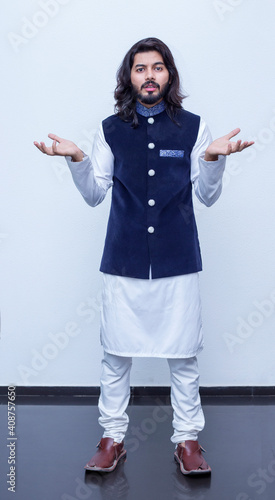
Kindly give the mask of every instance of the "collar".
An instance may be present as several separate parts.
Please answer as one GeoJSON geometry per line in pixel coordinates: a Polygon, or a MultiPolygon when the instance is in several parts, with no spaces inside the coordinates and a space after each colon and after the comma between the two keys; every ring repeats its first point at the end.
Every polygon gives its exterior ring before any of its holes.
{"type": "Polygon", "coordinates": [[[150,108],[148,108],[144,106],[138,101],[136,103],[136,109],[137,113],[145,117],[147,117],[154,116],[164,111],[166,107],[165,104],[164,100],[163,99],[160,103],[150,108]]]}

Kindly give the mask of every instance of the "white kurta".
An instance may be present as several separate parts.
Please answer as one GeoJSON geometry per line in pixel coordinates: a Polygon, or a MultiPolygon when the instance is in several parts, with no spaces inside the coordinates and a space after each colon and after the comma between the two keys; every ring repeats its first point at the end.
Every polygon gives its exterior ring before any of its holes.
{"type": "MultiPolygon", "coordinates": [[[[140,279],[103,274],[103,287],[101,325],[101,342],[105,351],[111,354],[122,356],[158,357],[171,358],[184,358],[196,356],[203,349],[203,341],[198,273],[190,274],[158,279],[140,279]]],[[[91,206],[95,206],[102,202],[113,182],[114,157],[110,148],[105,140],[102,124],[95,139],[91,161],[87,155],[81,162],[72,162],[70,157],[66,157],[74,182],[87,203],[91,206]]],[[[212,205],[220,195],[222,187],[222,177],[225,166],[225,157],[221,156],[214,162],[207,162],[203,160],[205,150],[212,140],[209,130],[205,122],[201,119],[197,140],[191,153],[191,178],[196,196],[203,203],[208,206],[212,205]]]]}

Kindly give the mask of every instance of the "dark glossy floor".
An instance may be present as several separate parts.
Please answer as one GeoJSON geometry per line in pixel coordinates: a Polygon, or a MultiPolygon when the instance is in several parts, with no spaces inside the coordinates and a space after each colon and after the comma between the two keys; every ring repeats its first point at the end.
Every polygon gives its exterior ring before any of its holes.
{"type": "Polygon", "coordinates": [[[97,422],[96,398],[17,398],[16,417],[16,493],[8,491],[7,475],[9,471],[8,458],[8,443],[7,406],[6,398],[1,398],[0,413],[0,482],[0,500],[16,498],[23,500],[118,500],[147,500],[151,499],[180,500],[275,500],[275,397],[219,398],[202,398],[206,421],[206,428],[200,436],[200,442],[207,449],[206,458],[213,470],[211,477],[184,477],[173,459],[173,445],[170,441],[171,430],[171,409],[164,399],[154,398],[139,400],[129,406],[130,423],[126,446],[128,452],[127,461],[120,464],[114,472],[108,474],[85,472],[83,467],[95,452],[95,447],[101,435],[101,429],[97,422]]]}

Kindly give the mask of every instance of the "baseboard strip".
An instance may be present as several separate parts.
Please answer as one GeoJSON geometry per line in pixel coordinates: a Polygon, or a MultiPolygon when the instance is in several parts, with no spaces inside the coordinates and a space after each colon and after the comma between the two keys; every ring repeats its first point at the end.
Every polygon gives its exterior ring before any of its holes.
{"type": "MultiPolygon", "coordinates": [[[[96,386],[91,387],[81,386],[83,387],[67,386],[18,386],[16,389],[16,396],[26,396],[71,397],[99,397],[100,388],[96,386]]],[[[213,397],[226,396],[246,396],[250,397],[257,396],[275,396],[275,386],[213,386],[211,387],[201,387],[200,392],[201,396],[205,397],[209,396],[213,397]]],[[[170,386],[136,386],[131,388],[131,395],[133,398],[147,397],[170,396],[170,386]]],[[[7,396],[8,392],[8,387],[0,386],[0,396],[7,396]]]]}

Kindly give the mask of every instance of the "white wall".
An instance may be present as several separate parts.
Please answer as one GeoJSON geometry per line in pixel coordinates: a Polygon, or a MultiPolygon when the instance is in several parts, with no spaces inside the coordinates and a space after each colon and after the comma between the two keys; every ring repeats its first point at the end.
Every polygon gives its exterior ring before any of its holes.
{"type": "MultiPolygon", "coordinates": [[[[256,139],[254,149],[229,157],[223,195],[214,207],[207,209],[197,204],[197,218],[204,263],[201,284],[204,318],[205,348],[200,357],[201,385],[274,385],[275,309],[274,255],[275,235],[273,226],[275,173],[273,155],[275,127],[274,76],[274,26],[275,4],[273,0],[175,0],[157,2],[114,0],[13,0],[2,5],[0,22],[2,43],[1,108],[1,213],[0,232],[2,333],[0,343],[0,385],[98,385],[102,350],[98,339],[101,275],[98,271],[106,228],[110,198],[94,210],[87,206],[74,186],[63,159],[44,156],[32,145],[34,140],[46,140],[49,132],[71,139],[90,154],[94,133],[100,120],[113,113],[113,94],[116,70],[129,47],[139,39],[149,36],[159,37],[170,46],[183,79],[183,86],[190,96],[185,102],[186,109],[202,115],[209,125],[215,138],[239,126],[242,139],[256,139]]],[[[132,385],[169,385],[169,378],[166,360],[135,359],[132,375],[132,385]]]]}

